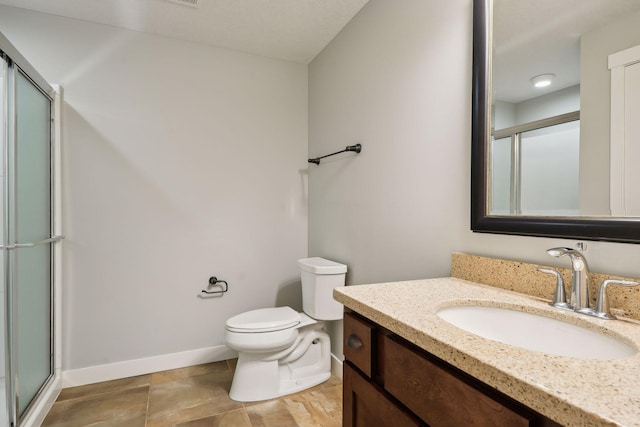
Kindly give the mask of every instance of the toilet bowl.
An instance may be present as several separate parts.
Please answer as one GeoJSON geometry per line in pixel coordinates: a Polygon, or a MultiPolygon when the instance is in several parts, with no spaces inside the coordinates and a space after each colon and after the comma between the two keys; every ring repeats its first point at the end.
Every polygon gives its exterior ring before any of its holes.
{"type": "Polygon", "coordinates": [[[278,307],[253,310],[239,314],[228,319],[226,323],[225,338],[227,346],[239,353],[238,359],[229,396],[233,400],[247,402],[270,399],[306,389],[326,381],[331,375],[331,364],[330,341],[324,321],[342,319],[342,306],[332,298],[333,287],[343,286],[347,266],[320,258],[309,258],[298,261],[302,270],[303,302],[304,313],[299,313],[289,307],[278,307]]]}

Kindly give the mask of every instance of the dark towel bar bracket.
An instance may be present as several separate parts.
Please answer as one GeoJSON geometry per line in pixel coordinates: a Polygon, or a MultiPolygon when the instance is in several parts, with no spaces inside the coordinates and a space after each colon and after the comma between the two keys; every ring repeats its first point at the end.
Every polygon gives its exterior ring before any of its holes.
{"type": "Polygon", "coordinates": [[[327,157],[335,155],[340,153],[347,152],[351,152],[360,153],[362,149],[362,145],[358,143],[358,144],[350,146],[348,146],[343,150],[323,156],[315,158],[309,159],[308,160],[309,163],[313,163],[319,165],[321,159],[327,157]]]}

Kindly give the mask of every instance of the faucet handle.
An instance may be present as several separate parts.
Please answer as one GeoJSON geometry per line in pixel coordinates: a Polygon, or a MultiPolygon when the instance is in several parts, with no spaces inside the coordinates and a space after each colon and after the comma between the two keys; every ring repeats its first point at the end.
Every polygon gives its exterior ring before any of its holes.
{"type": "Polygon", "coordinates": [[[544,273],[554,275],[556,278],[556,286],[553,301],[549,304],[557,308],[570,309],[569,305],[566,301],[566,297],[565,286],[564,281],[561,275],[558,271],[552,269],[542,268],[538,268],[537,270],[544,273]]]}
{"type": "Polygon", "coordinates": [[[594,310],[594,316],[604,319],[617,319],[614,315],[610,313],[610,310],[606,292],[606,289],[609,284],[614,284],[629,287],[640,285],[640,283],[635,281],[609,279],[603,281],[600,286],[598,292],[596,303],[594,310]]]}

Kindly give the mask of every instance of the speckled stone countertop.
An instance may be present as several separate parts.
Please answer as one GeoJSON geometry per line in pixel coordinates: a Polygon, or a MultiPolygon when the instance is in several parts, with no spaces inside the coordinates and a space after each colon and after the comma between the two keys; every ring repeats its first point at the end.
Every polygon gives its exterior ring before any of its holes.
{"type": "Polygon", "coordinates": [[[334,289],[334,298],[341,303],[438,357],[560,424],[572,427],[599,426],[640,426],[640,352],[630,358],[610,360],[590,360],[551,355],[522,349],[482,338],[460,329],[439,318],[436,314],[439,309],[455,305],[486,305],[528,311],[587,327],[618,338],[640,349],[640,323],[634,319],[602,320],[579,314],[557,310],[538,298],[455,278],[441,278],[378,284],[349,286],[334,289]]]}

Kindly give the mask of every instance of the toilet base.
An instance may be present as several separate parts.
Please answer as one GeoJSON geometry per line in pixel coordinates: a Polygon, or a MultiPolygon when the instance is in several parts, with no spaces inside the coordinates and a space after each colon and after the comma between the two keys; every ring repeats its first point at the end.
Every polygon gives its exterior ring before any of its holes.
{"type": "Polygon", "coordinates": [[[299,337],[293,345],[287,349],[273,353],[250,353],[240,352],[229,396],[233,400],[243,402],[250,402],[271,399],[304,390],[319,384],[329,379],[331,374],[330,339],[320,323],[301,331],[299,337]]]}

